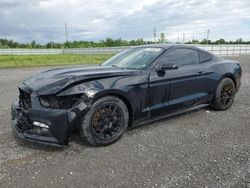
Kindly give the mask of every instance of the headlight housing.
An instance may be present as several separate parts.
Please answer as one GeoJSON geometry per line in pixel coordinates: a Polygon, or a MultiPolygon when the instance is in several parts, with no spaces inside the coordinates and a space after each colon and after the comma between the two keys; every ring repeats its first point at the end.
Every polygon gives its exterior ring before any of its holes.
{"type": "Polygon", "coordinates": [[[43,107],[50,108],[59,108],[59,104],[57,98],[54,96],[42,96],[40,97],[39,98],[40,102],[43,107]]]}
{"type": "Polygon", "coordinates": [[[74,106],[80,103],[80,102],[84,102],[86,98],[83,94],[74,94],[76,95],[62,96],[59,97],[51,95],[45,96],[40,96],[39,99],[42,106],[48,108],[66,109],[72,108],[74,106]]]}

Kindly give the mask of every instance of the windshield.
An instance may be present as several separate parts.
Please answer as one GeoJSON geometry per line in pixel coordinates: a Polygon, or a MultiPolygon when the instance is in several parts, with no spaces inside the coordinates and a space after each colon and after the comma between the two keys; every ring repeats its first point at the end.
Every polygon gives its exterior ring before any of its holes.
{"type": "Polygon", "coordinates": [[[102,66],[112,66],[121,68],[132,69],[145,69],[160,55],[163,51],[163,49],[161,48],[157,48],[149,47],[147,48],[135,48],[126,50],[114,56],[103,63],[102,66]]]}

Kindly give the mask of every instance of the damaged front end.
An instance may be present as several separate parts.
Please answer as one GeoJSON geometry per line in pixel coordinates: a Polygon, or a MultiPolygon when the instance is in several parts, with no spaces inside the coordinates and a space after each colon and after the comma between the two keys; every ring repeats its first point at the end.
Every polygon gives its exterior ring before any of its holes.
{"type": "Polygon", "coordinates": [[[79,122],[79,117],[82,117],[88,108],[90,100],[85,94],[81,93],[66,95],[67,96],[59,95],[61,96],[53,95],[42,95],[40,96],[34,91],[23,83],[19,88],[19,98],[17,102],[12,105],[11,113],[12,117],[12,123],[13,133],[20,138],[27,140],[45,144],[60,146],[68,144],[68,139],[71,131],[76,127],[79,122]]]}
{"type": "MultiPolygon", "coordinates": [[[[18,101],[12,105],[12,121],[13,133],[19,137],[28,140],[46,144],[62,146],[68,143],[70,133],[81,123],[81,120],[90,107],[93,100],[101,94],[105,90],[105,86],[98,81],[99,79],[113,78],[133,74],[133,71],[129,70],[124,70],[114,67],[106,67],[99,66],[95,67],[90,67],[60,68],[45,71],[25,80],[19,88],[19,93],[20,93],[18,101]]],[[[111,87],[112,82],[108,82],[107,88],[111,87]]]]}

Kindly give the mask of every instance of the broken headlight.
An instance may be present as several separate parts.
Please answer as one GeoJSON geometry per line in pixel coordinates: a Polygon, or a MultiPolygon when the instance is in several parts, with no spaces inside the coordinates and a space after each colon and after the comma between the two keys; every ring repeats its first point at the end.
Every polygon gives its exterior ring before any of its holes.
{"type": "Polygon", "coordinates": [[[48,108],[59,108],[59,105],[57,99],[53,96],[41,96],[43,97],[39,97],[41,105],[48,108]]]}
{"type": "Polygon", "coordinates": [[[54,96],[43,96],[39,97],[41,105],[48,108],[68,109],[76,105],[80,103],[80,102],[84,102],[85,96],[82,94],[75,94],[77,95],[61,96],[60,97],[54,96]]]}

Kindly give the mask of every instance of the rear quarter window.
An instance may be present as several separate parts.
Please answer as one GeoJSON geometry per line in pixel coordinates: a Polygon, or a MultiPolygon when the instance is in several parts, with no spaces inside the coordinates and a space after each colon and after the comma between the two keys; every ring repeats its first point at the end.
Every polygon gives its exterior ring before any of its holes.
{"type": "Polygon", "coordinates": [[[199,53],[200,63],[204,63],[209,62],[212,60],[212,55],[208,53],[201,51],[199,51],[199,53]]]}

